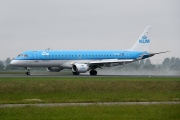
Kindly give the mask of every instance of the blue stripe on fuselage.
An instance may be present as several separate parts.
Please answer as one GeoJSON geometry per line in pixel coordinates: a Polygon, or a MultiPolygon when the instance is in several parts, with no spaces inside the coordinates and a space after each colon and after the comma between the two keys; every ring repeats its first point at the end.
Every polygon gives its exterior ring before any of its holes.
{"type": "MultiPolygon", "coordinates": [[[[15,58],[15,60],[94,60],[111,59],[135,59],[142,55],[145,52],[137,51],[58,51],[50,50],[48,51],[27,51],[22,53],[23,55],[15,58]],[[26,56],[22,56],[24,55],[28,55],[26,56]]],[[[146,54],[148,54],[147,51],[146,54]]]]}

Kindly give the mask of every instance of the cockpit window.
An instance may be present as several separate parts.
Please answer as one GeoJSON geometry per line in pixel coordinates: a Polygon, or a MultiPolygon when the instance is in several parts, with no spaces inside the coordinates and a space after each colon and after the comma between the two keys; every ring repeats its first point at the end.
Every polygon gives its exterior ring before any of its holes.
{"type": "Polygon", "coordinates": [[[21,54],[16,57],[28,57],[28,55],[26,54],[21,54]]]}
{"type": "Polygon", "coordinates": [[[26,55],[25,53],[24,57],[28,57],[27,53],[26,55]]]}

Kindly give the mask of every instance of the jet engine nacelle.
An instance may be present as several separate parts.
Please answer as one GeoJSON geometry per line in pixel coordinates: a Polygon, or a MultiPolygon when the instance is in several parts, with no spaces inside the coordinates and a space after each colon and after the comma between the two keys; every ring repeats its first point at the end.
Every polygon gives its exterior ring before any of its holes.
{"type": "Polygon", "coordinates": [[[84,73],[88,71],[89,70],[89,66],[86,64],[81,64],[75,63],[77,64],[73,64],[72,69],[73,72],[84,73]]]}
{"type": "Polygon", "coordinates": [[[63,69],[59,67],[47,67],[47,69],[46,67],[47,71],[52,72],[59,72],[63,69]]]}

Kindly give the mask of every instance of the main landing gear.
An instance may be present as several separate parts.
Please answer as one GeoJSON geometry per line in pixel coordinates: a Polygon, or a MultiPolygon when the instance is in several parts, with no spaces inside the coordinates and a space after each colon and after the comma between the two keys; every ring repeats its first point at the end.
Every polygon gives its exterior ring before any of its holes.
{"type": "MultiPolygon", "coordinates": [[[[89,74],[90,72],[90,75],[97,75],[97,71],[95,70],[90,70],[89,74]]],[[[81,73],[77,72],[72,72],[74,76],[75,75],[79,75],[81,73]]]]}
{"type": "Polygon", "coordinates": [[[26,75],[30,75],[30,68],[25,68],[29,71],[26,72],[26,75]]]}
{"type": "Polygon", "coordinates": [[[95,70],[91,70],[90,73],[90,75],[97,75],[97,71],[95,70]]]}

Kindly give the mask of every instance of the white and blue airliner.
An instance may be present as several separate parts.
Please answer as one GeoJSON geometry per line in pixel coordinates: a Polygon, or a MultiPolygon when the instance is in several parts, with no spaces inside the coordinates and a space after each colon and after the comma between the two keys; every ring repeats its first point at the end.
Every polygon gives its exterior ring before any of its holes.
{"type": "Polygon", "coordinates": [[[23,52],[13,59],[10,64],[15,66],[24,67],[27,69],[26,75],[30,75],[30,69],[33,67],[46,67],[48,71],[55,72],[59,72],[64,69],[71,69],[73,74],[74,75],[78,75],[81,73],[85,73],[89,71],[90,75],[97,75],[97,73],[96,69],[98,68],[115,66],[119,65],[123,65],[129,63],[144,59],[154,56],[156,54],[164,53],[166,52],[152,53],[148,52],[149,45],[151,41],[148,37],[150,26],[147,26],[146,28],[135,44],[131,49],[125,50],[112,50],[108,51],[102,50],[91,50],[75,51],[55,50],[43,50],[37,51],[35,50],[23,52]]]}

